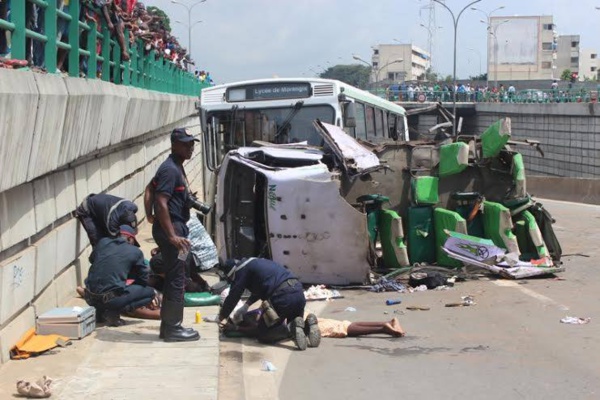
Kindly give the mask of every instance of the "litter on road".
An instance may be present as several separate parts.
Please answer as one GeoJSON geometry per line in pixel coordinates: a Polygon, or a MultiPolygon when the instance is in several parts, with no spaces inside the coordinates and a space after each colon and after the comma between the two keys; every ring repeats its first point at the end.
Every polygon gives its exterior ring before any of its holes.
{"type": "Polygon", "coordinates": [[[560,320],[561,323],[568,324],[574,324],[578,325],[587,324],[591,321],[591,317],[578,317],[566,316],[560,320]]]}

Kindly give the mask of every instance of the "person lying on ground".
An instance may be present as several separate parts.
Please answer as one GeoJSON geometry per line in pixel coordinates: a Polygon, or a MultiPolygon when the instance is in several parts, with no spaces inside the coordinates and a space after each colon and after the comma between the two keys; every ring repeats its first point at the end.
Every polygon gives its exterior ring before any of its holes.
{"type": "MultiPolygon", "coordinates": [[[[197,293],[198,292],[206,292],[210,291],[210,287],[208,283],[197,271],[192,252],[190,252],[185,263],[185,292],[197,293]]],[[[149,280],[149,285],[159,291],[162,291],[165,274],[163,261],[159,248],[155,248],[151,250],[150,267],[151,273],[149,280]]]]}
{"type": "Polygon", "coordinates": [[[85,282],[86,288],[84,292],[84,298],[89,305],[96,308],[98,322],[105,322],[110,326],[119,326],[124,323],[120,318],[121,313],[129,313],[140,307],[149,305],[155,299],[156,293],[154,289],[148,285],[149,268],[145,264],[143,254],[135,237],[135,230],[127,225],[122,225],[119,237],[114,238],[104,237],[99,240],[90,257],[91,266],[85,282]],[[129,285],[125,284],[128,278],[133,279],[133,283],[129,285]]]}
{"type": "MultiPolygon", "coordinates": [[[[320,333],[320,337],[336,338],[355,337],[367,335],[383,334],[395,337],[401,337],[405,336],[405,332],[396,317],[389,321],[375,322],[368,322],[362,321],[356,322],[352,322],[345,320],[339,320],[323,318],[318,318],[317,324],[320,333]]],[[[259,308],[248,312],[244,315],[242,321],[237,324],[230,320],[224,325],[223,330],[225,335],[237,333],[248,337],[256,337],[258,329],[258,321],[262,312],[259,308]]]]}
{"type": "Polygon", "coordinates": [[[296,277],[285,267],[271,260],[260,258],[250,258],[239,260],[229,260],[220,266],[221,272],[231,284],[230,291],[221,308],[218,318],[222,327],[238,303],[244,291],[248,290],[251,294],[248,300],[234,313],[233,320],[242,319],[250,306],[258,300],[262,300],[261,307],[264,311],[258,320],[256,336],[261,343],[273,343],[284,340],[292,339],[299,350],[304,350],[309,346],[314,347],[318,346],[320,340],[310,340],[318,334],[317,319],[312,313],[306,321],[303,317],[306,302],[302,285],[296,277]],[[310,333],[307,339],[305,331],[306,324],[310,333]]]}

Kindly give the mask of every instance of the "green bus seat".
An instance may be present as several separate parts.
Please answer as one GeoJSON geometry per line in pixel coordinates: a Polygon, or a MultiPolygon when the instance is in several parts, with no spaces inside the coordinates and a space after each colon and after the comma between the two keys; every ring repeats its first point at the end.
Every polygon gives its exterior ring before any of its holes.
{"type": "Polygon", "coordinates": [[[434,226],[433,221],[433,207],[429,206],[415,206],[408,208],[408,225],[407,242],[409,259],[411,264],[424,262],[427,263],[433,263],[436,259],[434,226]]]}
{"type": "Polygon", "coordinates": [[[434,211],[434,221],[436,250],[436,260],[438,265],[446,267],[459,268],[463,266],[463,263],[457,260],[450,258],[442,249],[447,237],[445,230],[466,234],[467,232],[466,220],[461,215],[456,212],[437,207],[434,211]]]}
{"type": "Polygon", "coordinates": [[[450,176],[461,172],[466,169],[468,165],[469,147],[467,143],[461,142],[452,143],[440,146],[439,156],[440,158],[438,173],[440,177],[450,176]]]}
{"type": "Polygon", "coordinates": [[[439,178],[432,176],[418,176],[411,179],[411,184],[413,203],[416,205],[436,205],[439,201],[438,188],[439,178]]]}
{"type": "Polygon", "coordinates": [[[387,268],[396,268],[405,267],[410,265],[408,257],[407,248],[404,242],[404,236],[401,217],[394,210],[382,210],[380,214],[380,219],[378,228],[384,263],[387,268]]]}
{"type": "Polygon", "coordinates": [[[483,217],[483,221],[485,237],[491,239],[495,245],[504,249],[511,253],[520,254],[519,248],[516,236],[512,232],[513,227],[510,210],[501,204],[484,200],[483,217]]]}
{"type": "Polygon", "coordinates": [[[514,195],[518,198],[522,198],[527,196],[526,185],[525,167],[524,166],[523,156],[519,153],[514,153],[512,159],[512,168],[513,178],[515,185],[515,191],[514,195]]]}
{"type": "Polygon", "coordinates": [[[489,158],[496,157],[504,147],[510,138],[511,136],[511,121],[508,117],[499,120],[487,128],[480,136],[482,144],[482,154],[483,158],[489,158]]]}
{"type": "Polygon", "coordinates": [[[515,217],[515,231],[520,250],[521,250],[521,260],[525,261],[529,261],[532,259],[539,259],[547,257],[551,257],[544,241],[540,230],[533,214],[526,210],[515,217]]]}

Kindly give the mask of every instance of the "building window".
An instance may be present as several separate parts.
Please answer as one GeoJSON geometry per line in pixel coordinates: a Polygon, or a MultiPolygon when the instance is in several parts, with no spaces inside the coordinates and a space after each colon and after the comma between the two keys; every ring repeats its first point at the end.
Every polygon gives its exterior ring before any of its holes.
{"type": "Polygon", "coordinates": [[[373,49],[373,51],[374,55],[378,55],[379,54],[379,50],[377,49],[373,49]]]}
{"type": "Polygon", "coordinates": [[[592,73],[593,72],[597,71],[597,67],[592,66],[591,69],[592,73]]]}
{"type": "Polygon", "coordinates": [[[378,62],[373,62],[372,64],[374,68],[377,68],[378,66],[378,62]]]}
{"type": "Polygon", "coordinates": [[[571,47],[574,48],[578,47],[579,43],[580,42],[574,41],[571,42],[571,47]]]}
{"type": "Polygon", "coordinates": [[[597,58],[597,54],[591,54],[590,58],[592,59],[596,59],[597,58]]]}
{"type": "Polygon", "coordinates": [[[553,30],[554,27],[553,24],[543,24],[543,30],[551,30],[549,31],[553,30]]]}
{"type": "Polygon", "coordinates": [[[542,45],[542,49],[545,50],[553,50],[553,46],[552,42],[543,42],[542,45]]]}
{"type": "Polygon", "coordinates": [[[571,57],[571,65],[578,65],[579,61],[579,57],[571,57]]]}
{"type": "Polygon", "coordinates": [[[544,69],[551,69],[552,65],[552,63],[548,61],[543,61],[541,64],[541,68],[544,69]]]}

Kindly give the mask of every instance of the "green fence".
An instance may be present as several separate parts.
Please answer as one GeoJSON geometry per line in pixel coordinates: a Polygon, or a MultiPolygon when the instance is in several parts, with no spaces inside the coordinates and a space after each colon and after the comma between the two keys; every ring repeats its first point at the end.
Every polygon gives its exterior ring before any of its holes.
{"type": "Polygon", "coordinates": [[[135,87],[163,92],[195,96],[199,96],[200,90],[209,84],[199,82],[194,75],[179,68],[171,62],[162,58],[153,50],[144,56],[144,43],[138,39],[132,47],[129,42],[129,32],[125,31],[126,45],[131,60],[125,62],[121,62],[121,49],[118,43],[111,37],[106,21],[102,20],[100,32],[98,32],[96,22],[84,22],[79,20],[81,4],[79,0],[71,0],[67,13],[56,8],[56,0],[12,0],[11,5],[11,14],[10,21],[0,19],[0,29],[11,31],[11,57],[15,59],[27,59],[26,47],[27,39],[42,42],[44,46],[44,64],[48,72],[53,73],[57,68],[58,48],[68,52],[68,75],[74,77],[80,77],[80,62],[83,58],[87,59],[87,78],[96,79],[100,67],[102,80],[135,87]],[[37,5],[43,10],[44,35],[26,28],[26,14],[27,2],[37,5]],[[59,18],[68,23],[68,42],[57,41],[57,28],[59,18]],[[81,31],[87,31],[87,39],[84,44],[79,41],[81,31]],[[98,43],[100,44],[100,55],[96,52],[98,43]]]}

